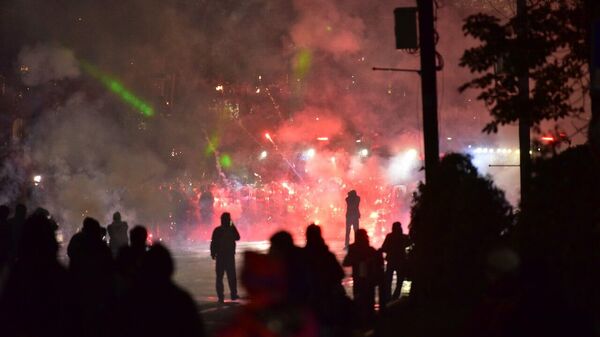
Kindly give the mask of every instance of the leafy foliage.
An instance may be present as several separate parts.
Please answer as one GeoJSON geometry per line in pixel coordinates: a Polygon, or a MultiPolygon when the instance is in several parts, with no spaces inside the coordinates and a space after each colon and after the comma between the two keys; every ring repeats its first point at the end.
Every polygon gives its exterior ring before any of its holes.
{"type": "Polygon", "coordinates": [[[512,222],[512,209],[501,190],[494,186],[490,178],[479,175],[468,156],[457,154],[448,154],[442,159],[433,179],[425,184],[421,184],[414,195],[410,231],[414,246],[411,256],[411,264],[413,268],[414,295],[430,316],[437,316],[433,311],[445,309],[453,312],[443,314],[445,321],[435,324],[442,329],[446,328],[452,330],[447,324],[451,325],[466,317],[461,315],[472,309],[471,305],[481,297],[485,284],[485,261],[489,253],[501,239],[501,233],[509,228],[512,222]]]}
{"type": "Polygon", "coordinates": [[[520,111],[526,108],[530,113],[533,127],[539,131],[539,123],[544,120],[557,120],[570,116],[578,116],[584,112],[585,98],[589,93],[588,74],[588,56],[590,52],[587,36],[587,17],[581,0],[569,1],[538,1],[529,5],[527,12],[527,29],[519,36],[520,23],[516,17],[503,21],[493,16],[480,13],[467,17],[463,26],[464,34],[479,40],[481,44],[465,51],[459,64],[478,74],[476,78],[462,85],[458,90],[477,89],[481,91],[477,98],[483,101],[489,109],[493,119],[483,130],[488,133],[497,132],[499,126],[517,121],[520,111]],[[519,84],[518,75],[524,71],[529,74],[531,87],[530,100],[525,106],[519,97],[519,84]]]}
{"type": "Polygon", "coordinates": [[[429,283],[428,287],[432,294],[454,295],[464,298],[481,289],[483,278],[484,261],[490,249],[499,241],[502,232],[511,225],[512,209],[504,196],[504,192],[494,186],[490,178],[480,176],[468,156],[460,154],[448,154],[441,161],[432,181],[420,185],[414,196],[411,216],[410,234],[415,245],[412,256],[414,265],[415,282],[421,281],[429,283]]]}

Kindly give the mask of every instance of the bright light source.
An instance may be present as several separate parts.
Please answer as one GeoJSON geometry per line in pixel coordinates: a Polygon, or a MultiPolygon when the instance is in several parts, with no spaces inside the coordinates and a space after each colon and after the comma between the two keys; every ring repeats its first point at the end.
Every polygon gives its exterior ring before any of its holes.
{"type": "Polygon", "coordinates": [[[263,159],[267,158],[268,154],[267,151],[263,150],[260,154],[259,156],[259,160],[265,160],[263,159]]]}
{"type": "Polygon", "coordinates": [[[259,89],[261,88],[257,88],[256,91],[257,94],[259,94],[261,90],[259,89]]]}
{"type": "Polygon", "coordinates": [[[542,138],[541,136],[541,140],[547,142],[553,142],[555,140],[553,136],[543,136],[542,138]]]}
{"type": "Polygon", "coordinates": [[[327,137],[318,137],[317,140],[320,141],[327,141],[330,139],[327,137]]]}
{"type": "Polygon", "coordinates": [[[336,158],[332,156],[330,159],[333,164],[337,163],[336,162],[336,158]]]}
{"type": "Polygon", "coordinates": [[[215,88],[216,91],[218,91],[222,92],[224,88],[223,85],[217,85],[215,88]]]}
{"type": "Polygon", "coordinates": [[[42,176],[40,175],[37,175],[33,176],[33,181],[36,183],[40,183],[42,180],[42,176]]]}
{"type": "Polygon", "coordinates": [[[366,157],[370,154],[369,153],[368,149],[361,149],[359,152],[360,156],[365,157],[366,157]]]}
{"type": "Polygon", "coordinates": [[[313,158],[316,154],[316,150],[312,148],[310,149],[308,149],[305,153],[305,157],[306,155],[307,159],[313,158]]]}
{"type": "Polygon", "coordinates": [[[418,151],[414,149],[409,149],[406,153],[406,154],[409,160],[410,159],[415,159],[417,157],[418,153],[418,151]]]}
{"type": "Polygon", "coordinates": [[[363,141],[361,139],[357,139],[356,142],[356,143],[360,143],[363,141]]]}
{"type": "Polygon", "coordinates": [[[387,170],[388,179],[393,183],[397,183],[405,181],[411,178],[412,175],[416,170],[419,164],[418,159],[418,151],[415,149],[410,149],[393,157],[390,162],[389,166],[387,170]]]}

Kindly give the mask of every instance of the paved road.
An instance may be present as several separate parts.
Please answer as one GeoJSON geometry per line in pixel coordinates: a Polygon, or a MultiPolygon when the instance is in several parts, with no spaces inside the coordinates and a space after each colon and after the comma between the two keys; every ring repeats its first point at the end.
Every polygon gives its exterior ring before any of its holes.
{"type": "MultiPolygon", "coordinates": [[[[217,306],[216,300],[215,286],[214,261],[210,258],[209,245],[208,241],[190,244],[180,245],[168,244],[174,257],[176,265],[175,280],[178,284],[189,292],[197,302],[200,310],[203,314],[209,335],[213,333],[229,321],[236,310],[245,301],[233,302],[227,301],[227,296],[229,296],[227,282],[225,284],[226,304],[217,306]]],[[[238,272],[243,262],[243,252],[247,250],[266,252],[269,246],[268,241],[256,241],[254,242],[242,242],[238,243],[236,263],[238,272]]],[[[345,253],[343,249],[343,242],[332,242],[331,248],[341,262],[345,253]]],[[[351,279],[347,276],[343,282],[349,295],[351,293],[351,279]]],[[[240,294],[243,298],[245,294],[243,288],[239,284],[240,294]]],[[[346,270],[348,276],[351,270],[346,270]]]]}

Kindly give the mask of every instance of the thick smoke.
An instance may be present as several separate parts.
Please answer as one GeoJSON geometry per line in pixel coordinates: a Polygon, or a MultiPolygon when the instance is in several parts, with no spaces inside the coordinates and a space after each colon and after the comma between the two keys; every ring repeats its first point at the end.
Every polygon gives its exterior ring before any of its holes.
{"type": "MultiPolygon", "coordinates": [[[[406,222],[411,190],[422,176],[421,165],[422,154],[419,77],[415,74],[374,72],[372,66],[418,67],[418,55],[394,50],[393,11],[399,1],[296,0],[278,1],[169,1],[149,0],[88,2],[66,1],[59,6],[41,0],[13,1],[8,7],[21,15],[10,20],[23,28],[16,64],[22,71],[23,84],[35,90],[53,86],[64,91],[51,105],[38,110],[30,120],[25,156],[36,171],[44,175],[43,189],[35,190],[37,201],[59,214],[68,227],[76,228],[85,214],[107,222],[112,212],[119,209],[129,221],[168,228],[182,207],[181,199],[192,204],[192,218],[197,215],[197,198],[202,185],[213,183],[216,189],[227,191],[284,183],[290,197],[303,193],[295,189],[320,187],[323,192],[308,203],[315,216],[288,216],[293,226],[302,227],[310,220],[326,222],[333,219],[319,219],[327,206],[342,222],[345,192],[355,188],[363,198],[363,220],[374,225],[378,220],[385,187],[405,195],[400,209],[385,217],[400,217],[406,222]],[[119,99],[79,66],[84,62],[117,79],[154,107],[156,114],[147,119],[119,99]],[[232,166],[216,164],[224,154],[231,158],[232,166]],[[262,151],[269,152],[265,160],[257,160],[262,151]],[[315,155],[303,158],[311,148],[315,155]]],[[[469,94],[459,95],[456,88],[471,75],[456,65],[467,44],[460,29],[464,8],[448,4],[438,10],[439,50],[446,64],[439,76],[441,149],[445,151],[465,151],[468,145],[502,145],[502,137],[489,137],[479,133],[488,118],[485,109],[469,94]]],[[[241,217],[244,208],[235,196],[217,195],[219,205],[241,217]]],[[[339,235],[339,227],[333,227],[327,234],[339,235]]],[[[510,176],[506,179],[511,189],[515,184],[510,176]]]]}
{"type": "Polygon", "coordinates": [[[24,65],[22,80],[25,85],[30,86],[42,85],[51,81],[76,78],[80,75],[79,67],[75,59],[72,51],[62,48],[55,48],[43,45],[38,45],[33,47],[25,46],[19,55],[18,60],[19,64],[24,65]]]}

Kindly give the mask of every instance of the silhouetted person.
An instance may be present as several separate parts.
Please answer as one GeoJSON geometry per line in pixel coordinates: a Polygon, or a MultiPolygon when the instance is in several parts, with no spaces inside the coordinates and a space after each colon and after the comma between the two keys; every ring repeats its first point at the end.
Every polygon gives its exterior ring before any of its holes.
{"type": "Polygon", "coordinates": [[[373,322],[375,298],[375,288],[380,282],[381,277],[379,255],[375,249],[369,245],[369,238],[367,232],[363,229],[359,229],[356,233],[356,238],[354,243],[349,246],[348,253],[343,261],[343,266],[352,266],[353,290],[353,296],[362,326],[367,328],[373,322]]]}
{"type": "Polygon", "coordinates": [[[13,217],[8,219],[9,230],[10,230],[12,236],[11,245],[10,252],[11,250],[11,259],[15,257],[18,253],[19,249],[19,245],[21,240],[22,229],[26,219],[27,215],[27,210],[26,206],[22,204],[18,204],[15,209],[15,213],[13,217]]]}
{"type": "Polygon", "coordinates": [[[208,224],[213,219],[214,213],[214,197],[209,187],[205,187],[201,194],[199,201],[200,207],[200,211],[201,219],[202,223],[208,224]]]}
{"type": "Polygon", "coordinates": [[[189,294],[173,283],[172,278],[174,271],[174,262],[168,250],[160,244],[154,244],[145,254],[140,271],[140,276],[129,293],[124,298],[117,308],[114,318],[113,331],[111,335],[121,337],[162,337],[166,336],[181,337],[203,337],[205,334],[202,320],[195,303],[189,294]]]}
{"type": "Polygon", "coordinates": [[[114,278],[112,255],[104,239],[106,232],[95,219],[88,217],[84,219],[82,229],[71,238],[67,250],[69,260],[69,269],[75,283],[75,290],[82,316],[85,336],[102,336],[107,328],[105,323],[109,310],[115,299],[114,278]]]}
{"type": "Polygon", "coordinates": [[[0,205],[0,288],[1,290],[2,279],[4,268],[9,264],[12,242],[12,235],[11,230],[8,223],[8,218],[10,211],[9,207],[5,205],[0,205]]]}
{"type": "Polygon", "coordinates": [[[342,281],[344,277],[344,272],[340,264],[335,256],[329,249],[322,236],[321,229],[318,225],[312,224],[306,228],[306,244],[303,250],[308,266],[308,276],[309,288],[308,303],[315,314],[321,326],[322,335],[327,336],[348,336],[352,327],[351,306],[351,301],[348,297],[342,285],[342,281]]]}
{"type": "Polygon", "coordinates": [[[306,235],[306,244],[304,249],[304,253],[311,271],[311,297],[318,301],[324,296],[328,296],[335,293],[340,293],[344,294],[344,290],[341,284],[341,282],[344,277],[344,272],[342,268],[334,254],[330,252],[328,247],[325,243],[321,232],[321,228],[314,224],[307,226],[306,235]]]}
{"type": "Polygon", "coordinates": [[[308,304],[309,286],[309,270],[305,259],[302,250],[294,244],[293,239],[290,233],[286,231],[277,231],[270,239],[269,255],[281,261],[284,267],[288,286],[287,293],[287,300],[294,304],[303,305],[308,304]]]}
{"type": "Polygon", "coordinates": [[[69,269],[78,273],[84,271],[110,268],[111,260],[111,254],[103,238],[106,230],[100,226],[99,222],[92,218],[88,217],[84,219],[82,229],[71,238],[67,248],[67,254],[70,260],[69,265],[69,269]]]}
{"type": "Polygon", "coordinates": [[[249,302],[238,310],[228,326],[216,335],[221,337],[306,337],[319,336],[316,322],[310,311],[287,300],[288,296],[287,285],[288,280],[284,261],[272,255],[268,255],[252,252],[245,252],[241,279],[248,295],[249,302]]]}
{"type": "Polygon", "coordinates": [[[230,213],[224,212],[221,216],[221,225],[215,228],[212,234],[210,249],[211,256],[216,262],[216,289],[219,302],[224,302],[224,293],[223,278],[226,272],[232,300],[237,300],[239,297],[237,291],[237,281],[235,265],[235,257],[236,243],[240,238],[239,232],[232,221],[230,213]]]}
{"type": "Polygon", "coordinates": [[[345,200],[346,202],[346,225],[345,246],[346,250],[348,248],[350,240],[350,232],[352,228],[356,239],[356,234],[359,227],[360,212],[359,210],[360,198],[355,190],[351,190],[348,194],[345,200]]]}
{"type": "Polygon", "coordinates": [[[388,296],[391,295],[391,299],[397,299],[400,297],[402,284],[406,275],[406,248],[410,245],[408,235],[403,234],[403,230],[400,222],[394,222],[392,225],[392,233],[387,234],[380,251],[386,254],[386,259],[387,263],[385,273],[385,279],[383,292],[384,294],[384,298],[383,302],[385,302],[389,299],[388,296]],[[396,287],[392,295],[391,290],[394,273],[396,274],[396,287]]]}
{"type": "Polygon", "coordinates": [[[22,238],[17,258],[4,288],[0,296],[0,335],[8,337],[19,336],[53,337],[58,336],[80,336],[77,315],[77,310],[73,300],[71,283],[66,271],[57,260],[58,244],[55,238],[55,232],[58,226],[50,218],[41,212],[36,212],[27,219],[22,228],[22,238]]]}
{"type": "Polygon", "coordinates": [[[147,243],[148,233],[145,227],[140,225],[136,225],[129,231],[130,245],[121,248],[117,257],[116,262],[117,270],[120,276],[125,279],[123,281],[130,284],[139,276],[139,271],[148,248],[147,243]]]}
{"type": "Polygon", "coordinates": [[[109,237],[109,246],[114,257],[116,257],[118,253],[121,248],[127,246],[128,242],[127,232],[128,230],[128,223],[121,220],[121,215],[118,211],[113,214],[113,222],[107,226],[107,230],[109,237]]]}

